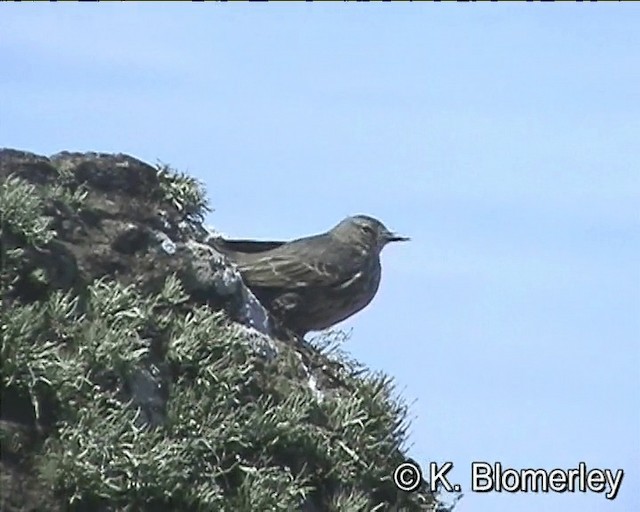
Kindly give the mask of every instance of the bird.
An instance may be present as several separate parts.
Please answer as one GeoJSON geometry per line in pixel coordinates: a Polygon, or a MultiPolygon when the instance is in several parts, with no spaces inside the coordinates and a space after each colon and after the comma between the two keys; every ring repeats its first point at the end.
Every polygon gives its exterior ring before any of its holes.
{"type": "Polygon", "coordinates": [[[213,242],[214,247],[236,266],[244,282],[279,325],[291,331],[302,338],[309,332],[325,330],[350,317],[364,308],[372,301],[378,290],[381,277],[380,252],[389,243],[411,239],[392,232],[380,221],[368,215],[355,215],[346,218],[326,232],[289,241],[230,240],[219,238],[213,242]]]}

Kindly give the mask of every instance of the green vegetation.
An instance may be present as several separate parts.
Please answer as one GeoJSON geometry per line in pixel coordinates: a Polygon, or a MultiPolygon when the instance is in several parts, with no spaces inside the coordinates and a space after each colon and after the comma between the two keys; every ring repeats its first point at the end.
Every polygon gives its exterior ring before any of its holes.
{"type": "MultiPolygon", "coordinates": [[[[373,375],[340,354],[318,353],[341,379],[321,389],[322,399],[311,389],[295,348],[284,344],[273,362],[254,354],[239,328],[220,311],[190,301],[177,276],[169,272],[159,293],[145,293],[135,283],[126,284],[109,276],[88,281],[79,289],[58,289],[52,286],[46,262],[33,256],[59,242],[46,213],[56,200],[76,210],[90,201],[93,193],[67,175],[64,186],[36,186],[14,176],[4,179],[1,190],[2,219],[2,308],[0,312],[3,419],[14,420],[41,433],[33,443],[15,443],[3,432],[3,451],[9,446],[31,464],[31,473],[51,492],[61,509],[78,510],[144,510],[281,511],[302,509],[305,502],[327,511],[414,510],[446,510],[426,491],[408,495],[395,490],[391,477],[394,467],[402,461],[406,430],[406,406],[395,397],[392,382],[385,375],[373,375]],[[143,410],[133,397],[132,384],[141,371],[154,376],[164,397],[161,425],[152,427],[143,421],[143,410]],[[20,287],[36,281],[37,297],[21,295],[20,287]],[[12,413],[27,404],[29,420],[12,418],[12,413]]],[[[167,168],[160,170],[162,195],[192,220],[201,216],[207,203],[197,183],[183,176],[171,177],[167,168]]]]}
{"type": "Polygon", "coordinates": [[[210,209],[206,195],[202,183],[187,174],[177,171],[167,164],[158,164],[156,168],[158,177],[160,181],[160,189],[163,193],[164,199],[168,200],[178,212],[184,214],[187,219],[191,221],[202,221],[204,216],[210,209]]]}

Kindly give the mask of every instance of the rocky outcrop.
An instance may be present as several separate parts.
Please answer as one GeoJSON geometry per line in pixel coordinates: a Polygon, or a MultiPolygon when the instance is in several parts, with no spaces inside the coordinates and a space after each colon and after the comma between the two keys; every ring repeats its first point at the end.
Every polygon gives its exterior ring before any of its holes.
{"type": "Polygon", "coordinates": [[[48,157],[7,149],[0,151],[0,177],[2,200],[2,458],[3,510],[119,510],[127,506],[137,510],[269,510],[273,503],[288,503],[291,510],[433,510],[445,507],[425,489],[412,495],[395,490],[390,479],[394,466],[403,460],[404,406],[393,397],[389,380],[382,376],[362,375],[362,367],[342,356],[330,355],[305,341],[273,333],[268,315],[237,272],[211,244],[218,234],[202,223],[208,204],[200,183],[165,166],[153,167],[127,155],[64,152],[48,157]]]}

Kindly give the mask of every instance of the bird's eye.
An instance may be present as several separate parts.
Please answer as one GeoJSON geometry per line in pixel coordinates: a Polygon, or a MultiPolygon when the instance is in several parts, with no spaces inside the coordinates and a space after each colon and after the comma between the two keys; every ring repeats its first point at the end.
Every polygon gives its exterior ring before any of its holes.
{"type": "Polygon", "coordinates": [[[370,235],[374,233],[374,231],[372,227],[368,225],[362,225],[361,228],[364,233],[368,235],[370,235]]]}

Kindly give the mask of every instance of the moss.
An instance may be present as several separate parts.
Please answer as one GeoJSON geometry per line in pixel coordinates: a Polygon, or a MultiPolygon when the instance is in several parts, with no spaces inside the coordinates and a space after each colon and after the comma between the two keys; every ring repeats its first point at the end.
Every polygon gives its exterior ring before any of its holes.
{"type": "Polygon", "coordinates": [[[426,489],[414,494],[398,493],[389,476],[405,456],[407,406],[396,396],[391,378],[371,373],[332,347],[333,337],[317,340],[311,351],[318,367],[327,368],[323,401],[308,386],[308,374],[301,370],[301,348],[282,343],[278,357],[270,361],[256,354],[223,310],[189,297],[173,269],[153,263],[156,252],[143,248],[124,257],[104,239],[107,220],[116,218],[142,226],[159,205],[172,205],[171,222],[197,222],[207,208],[204,193],[194,180],[161,167],[156,187],[132,197],[108,183],[109,159],[102,154],[100,181],[80,180],[75,172],[85,161],[77,156],[57,175],[39,160],[43,176],[59,176],[60,181],[29,183],[16,163],[0,167],[2,210],[2,274],[1,345],[3,478],[13,484],[3,504],[10,510],[240,510],[299,510],[308,503],[320,510],[445,510],[426,489]],[[49,265],[62,250],[78,270],[73,281],[61,281],[49,265]],[[147,269],[153,265],[157,287],[146,287],[147,269]],[[139,385],[143,375],[156,385],[150,391],[139,385]],[[19,506],[15,497],[26,489],[29,494],[19,506]],[[10,434],[7,424],[16,425],[21,435],[10,434]],[[78,214],[82,209],[96,213],[93,217],[78,214]],[[18,463],[12,463],[4,453],[14,454],[18,463]],[[62,229],[64,222],[75,224],[73,229],[62,229]],[[56,200],[67,206],[50,209],[56,200]],[[152,412],[161,420],[151,423],[152,412]]]}

